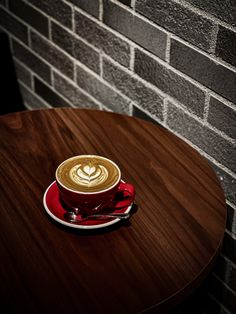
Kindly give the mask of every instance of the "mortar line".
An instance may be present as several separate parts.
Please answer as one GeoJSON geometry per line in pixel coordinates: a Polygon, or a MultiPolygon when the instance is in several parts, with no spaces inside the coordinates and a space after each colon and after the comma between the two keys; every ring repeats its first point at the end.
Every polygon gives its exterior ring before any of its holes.
{"type": "MultiPolygon", "coordinates": [[[[231,176],[236,179],[236,174],[235,174],[229,169],[220,163],[212,157],[210,156],[195,145],[185,138],[179,134],[168,127],[168,125],[166,125],[166,128],[170,130],[171,132],[175,134],[190,145],[191,146],[197,150],[197,151],[201,152],[201,154],[209,160],[211,161],[220,168],[224,171],[231,176]]],[[[20,42],[13,34],[13,36],[16,40],[22,44],[22,42],[20,42]]],[[[63,73],[62,73],[58,70],[60,74],[64,76],[63,73]]],[[[40,59],[47,63],[48,64],[45,60],[40,58],[40,59]]],[[[23,46],[27,47],[28,50],[28,48],[24,43],[23,46]]],[[[91,70],[88,71],[92,72],[91,70]]],[[[55,68],[53,67],[52,67],[53,69],[55,68]]],[[[40,78],[41,80],[43,79],[41,78],[40,78]]],[[[46,83],[47,85],[49,84],[47,83],[46,83]]],[[[182,108],[181,108],[182,110],[184,109],[182,108]]],[[[187,114],[189,113],[187,112],[186,112],[187,114]]],[[[85,65],[84,67],[86,68],[85,65]]],[[[122,95],[123,97],[123,94],[122,95]]],[[[170,100],[170,97],[169,98],[170,100]]],[[[176,106],[176,103],[175,104],[176,106]]]]}
{"type": "Polygon", "coordinates": [[[216,299],[211,293],[208,293],[208,296],[216,303],[220,306],[221,312],[223,308],[224,312],[225,310],[225,313],[229,314],[233,314],[227,310],[223,305],[223,304],[216,299]]]}
{"type": "Polygon", "coordinates": [[[204,126],[206,126],[213,131],[222,137],[226,140],[230,142],[230,143],[234,145],[236,144],[236,140],[234,139],[233,139],[223,132],[219,130],[207,122],[203,120],[196,115],[191,114],[191,112],[184,110],[181,103],[175,101],[173,102],[176,107],[184,111],[186,114],[194,119],[204,126]]]}
{"type": "Polygon", "coordinates": [[[131,99],[125,95],[119,90],[115,87],[109,84],[106,80],[102,79],[99,75],[88,68],[83,64],[80,61],[76,60],[77,65],[87,72],[89,73],[97,79],[102,83],[108,87],[121,96],[126,100],[128,101],[132,101],[132,99],[131,99]]]}
{"type": "Polygon", "coordinates": [[[236,108],[234,104],[228,100],[224,98],[218,94],[214,92],[211,90],[209,90],[209,95],[214,98],[215,98],[221,102],[225,105],[229,107],[235,111],[236,111],[236,108]]]}
{"type": "Polygon", "coordinates": [[[212,61],[224,67],[225,67],[234,72],[236,72],[236,67],[234,67],[234,66],[215,56],[211,55],[211,54],[204,51],[190,43],[179,37],[174,34],[171,34],[171,38],[172,38],[180,42],[186,46],[192,49],[193,50],[197,51],[198,53],[203,55],[212,61]]]}
{"type": "Polygon", "coordinates": [[[135,12],[136,1],[137,0],[131,0],[131,7],[135,12]]]}
{"type": "MultiPolygon", "coordinates": [[[[60,76],[70,84],[74,86],[76,88],[82,93],[92,100],[93,101],[98,105],[100,106],[102,105],[101,102],[100,102],[90,94],[79,86],[75,83],[77,82],[72,80],[66,76],[65,75],[55,68],[52,68],[53,72],[54,72],[60,76]]],[[[58,92],[57,88],[55,91],[58,92]]]]}
{"type": "Polygon", "coordinates": [[[197,14],[206,18],[207,19],[212,21],[213,22],[223,26],[235,32],[236,32],[236,27],[231,25],[226,22],[225,22],[217,17],[201,9],[196,7],[190,3],[185,1],[186,0],[173,0],[173,2],[177,3],[188,9],[197,14]]]}
{"type": "Polygon", "coordinates": [[[221,284],[227,288],[234,296],[236,296],[236,292],[230,287],[229,287],[227,283],[222,280],[216,273],[211,274],[216,278],[217,278],[217,280],[221,282],[221,284]]]}
{"type": "Polygon", "coordinates": [[[219,162],[213,157],[211,156],[196,145],[191,142],[191,141],[184,137],[180,134],[174,130],[169,127],[168,124],[165,127],[172,133],[174,134],[188,144],[196,150],[203,156],[210,161],[220,168],[222,170],[228,174],[235,179],[236,179],[236,174],[233,172],[228,168],[219,162]]]}
{"type": "Polygon", "coordinates": [[[170,57],[171,41],[171,36],[169,35],[167,35],[166,48],[165,56],[165,60],[169,65],[170,61],[170,57]]]}
{"type": "Polygon", "coordinates": [[[29,68],[27,64],[24,63],[19,59],[18,58],[16,55],[13,55],[13,59],[14,59],[24,68],[28,71],[32,73],[30,74],[34,74],[34,71],[33,71],[29,68]]]}
{"type": "Polygon", "coordinates": [[[128,115],[131,116],[132,116],[133,110],[133,104],[135,103],[131,102],[130,102],[129,106],[129,110],[128,115]]]}
{"type": "MultiPolygon", "coordinates": [[[[49,44],[50,44],[67,56],[73,61],[75,60],[75,63],[79,63],[80,66],[87,71],[95,75],[95,73],[89,69],[80,62],[77,60],[76,60],[70,55],[62,49],[56,45],[52,42],[49,42],[49,44]]],[[[110,87],[116,92],[125,98],[129,100],[131,100],[130,98],[124,95],[118,90],[113,86],[112,86],[105,81],[100,79],[98,75],[97,77],[98,79],[110,87]]],[[[211,128],[216,132],[222,136],[222,132],[215,128],[214,129],[211,125],[210,129],[211,128]]],[[[48,40],[41,35],[41,34],[34,30],[33,31],[37,33],[39,37],[43,38],[43,40],[48,41],[48,40]]],[[[196,117],[198,121],[202,123],[202,122],[197,116],[193,115],[193,116],[196,120],[196,117]]],[[[232,141],[233,140],[226,135],[226,139],[230,141],[232,141]]],[[[43,58],[44,62],[48,63],[51,68],[51,64],[48,62],[43,58]]],[[[41,59],[41,58],[42,57],[37,54],[36,55],[41,59]]],[[[165,63],[166,67],[171,67],[165,63]]],[[[159,63],[164,63],[164,61],[160,62],[159,60],[159,63]]],[[[203,90],[207,90],[205,87],[203,90]]],[[[22,42],[18,40],[21,44],[22,42]]],[[[187,110],[186,113],[189,113],[187,110]]],[[[27,48],[28,50],[28,46],[26,46],[27,48]]],[[[175,103],[177,103],[175,99],[175,103]]],[[[167,96],[170,98],[172,98],[168,96],[170,95],[167,96]]],[[[225,138],[224,134],[223,137],[225,138]]],[[[34,49],[33,51],[35,52],[34,49]]],[[[165,95],[167,95],[166,93],[165,95]]],[[[209,125],[208,126],[209,128],[209,125]]]]}
{"type": "MultiPolygon", "coordinates": [[[[13,56],[13,46],[12,37],[10,34],[9,39],[10,51],[13,56]]],[[[2,28],[3,30],[5,29],[3,28],[2,28]]]]}
{"type": "Polygon", "coordinates": [[[236,240],[236,235],[232,232],[227,229],[224,231],[229,235],[235,240],[236,240]]]}
{"type": "Polygon", "coordinates": [[[227,263],[231,265],[232,267],[236,269],[236,264],[228,258],[228,257],[221,253],[220,256],[225,259],[227,263]]]}
{"type": "Polygon", "coordinates": [[[130,48],[130,67],[129,67],[131,71],[134,71],[134,67],[135,57],[135,53],[134,48],[132,45],[130,48]]]}
{"type": "MultiPolygon", "coordinates": [[[[89,46],[89,47],[97,52],[101,51],[98,48],[91,44],[82,37],[78,35],[78,34],[67,28],[61,24],[56,20],[52,18],[51,20],[56,24],[62,28],[74,37],[82,42],[86,45],[89,46]]],[[[52,39],[52,43],[54,43],[55,44],[53,40],[52,39]]]]}
{"type": "MultiPolygon", "coordinates": [[[[72,33],[75,34],[75,11],[74,6],[71,7],[72,11],[72,33]]],[[[61,24],[60,25],[61,27],[61,24]]]]}
{"type": "Polygon", "coordinates": [[[103,104],[102,107],[104,111],[105,108],[106,111],[113,112],[112,109],[108,108],[107,106],[103,104]]]}
{"type": "Polygon", "coordinates": [[[210,45],[210,49],[209,53],[215,54],[215,52],[217,41],[217,37],[219,29],[219,27],[217,23],[215,26],[214,24],[213,30],[211,36],[210,45]]]}
{"type": "Polygon", "coordinates": [[[27,1],[26,4],[31,7],[33,8],[44,16],[48,18],[52,17],[46,13],[39,8],[33,4],[27,1]]]}
{"type": "MultiPolygon", "coordinates": [[[[181,42],[193,49],[215,61],[220,64],[236,72],[236,67],[235,67],[220,59],[214,56],[210,55],[210,52],[207,52],[199,48],[179,37],[172,32],[159,25],[156,24],[130,8],[126,7],[125,5],[121,3],[116,0],[109,0],[114,3],[118,6],[128,11],[135,16],[139,17],[141,19],[145,22],[152,25],[153,26],[164,32],[168,35],[169,34],[173,38],[180,41],[181,42]]],[[[198,13],[198,15],[200,14],[202,17],[204,12],[203,10],[202,13],[198,13]]],[[[219,20],[216,24],[220,24],[221,20],[219,20]]],[[[211,18],[215,23],[215,18],[211,18]]],[[[180,0],[174,0],[176,3],[180,0]]],[[[232,31],[236,32],[236,26],[234,30],[232,31]]],[[[206,18],[210,19],[210,17],[206,18]]]]}
{"type": "Polygon", "coordinates": [[[204,110],[203,115],[203,119],[206,123],[208,119],[209,110],[210,96],[210,95],[209,93],[206,93],[205,98],[204,110]]]}
{"type": "Polygon", "coordinates": [[[74,107],[70,100],[63,95],[58,92],[58,90],[56,90],[53,86],[48,84],[48,82],[47,82],[43,79],[36,73],[34,73],[34,76],[38,79],[51,90],[66,102],[68,103],[70,107],[74,107]]]}
{"type": "Polygon", "coordinates": [[[230,206],[236,211],[236,205],[227,200],[226,199],[226,203],[230,206]]]}
{"type": "Polygon", "coordinates": [[[143,84],[147,87],[156,92],[160,95],[164,97],[167,97],[168,95],[157,87],[157,86],[154,85],[140,77],[134,72],[133,72],[116,61],[109,56],[105,54],[104,53],[104,57],[127,74],[131,76],[133,78],[137,80],[143,84]]]}
{"type": "MultiPolygon", "coordinates": [[[[131,40],[127,38],[123,35],[99,21],[88,13],[77,7],[73,9],[75,13],[77,11],[88,18],[108,31],[114,34],[118,37],[132,46],[139,49],[158,61],[159,61],[162,65],[164,61],[157,56],[151,53],[135,43],[131,40]]],[[[232,71],[236,72],[236,67],[233,66],[216,57],[214,58],[209,54],[192,45],[174,34],[166,30],[151,22],[145,18],[140,15],[139,17],[143,19],[146,22],[158,28],[167,34],[171,35],[172,38],[177,40],[189,47],[195,50],[204,55],[213,61],[231,70],[232,71]]],[[[91,48],[96,50],[96,47],[92,45],[84,39],[75,33],[72,32],[71,29],[66,27],[67,26],[62,25],[56,20],[52,17],[48,15],[45,15],[49,18],[55,23],[56,23],[74,35],[81,40],[83,40],[85,44],[88,44],[91,48]]],[[[111,1],[124,8],[134,14],[133,10],[124,6],[123,4],[115,2],[117,0],[111,0],[111,1]]],[[[26,26],[29,26],[24,21],[9,11],[8,13],[13,16],[26,26]]],[[[173,67],[170,68],[180,74],[185,75],[185,74],[177,70],[173,67]]],[[[187,77],[191,80],[196,81],[188,76],[187,77]]],[[[38,31],[34,29],[34,30],[42,36],[38,31]]],[[[33,4],[32,7],[37,8],[33,4]]],[[[168,64],[165,62],[166,66],[168,64]]]]}
{"type": "Polygon", "coordinates": [[[102,23],[103,19],[103,0],[99,0],[99,19],[102,23]]]}
{"type": "Polygon", "coordinates": [[[163,103],[163,124],[166,128],[167,124],[167,120],[168,108],[167,102],[168,104],[168,98],[164,98],[163,103]]]}
{"type": "MultiPolygon", "coordinates": [[[[55,44],[55,43],[51,42],[52,47],[53,46],[64,54],[66,55],[73,61],[75,60],[75,63],[77,63],[84,69],[93,75],[94,75],[103,83],[105,83],[115,91],[125,98],[129,100],[131,100],[130,98],[124,95],[118,90],[113,86],[109,85],[106,80],[101,80],[97,74],[88,68],[83,64],[77,60],[76,60],[71,56],[66,52],[55,44]]],[[[160,96],[167,97],[172,101],[173,100],[175,104],[179,103],[178,101],[167,94],[160,90],[154,85],[144,80],[135,73],[132,73],[132,76],[140,81],[145,85],[158,93],[160,96]]],[[[126,68],[122,66],[118,63],[108,56],[106,56],[110,61],[111,59],[113,63],[118,64],[118,66],[125,70],[125,71],[131,75],[131,72],[126,68]]],[[[51,67],[51,64],[46,60],[36,53],[34,49],[32,52],[41,60],[47,64],[51,67]]],[[[23,43],[13,35],[14,38],[21,44],[27,48],[25,49],[29,49],[29,47],[23,43]]],[[[43,39],[47,41],[48,40],[44,38],[41,34],[34,30],[40,37],[43,37],[43,39]]],[[[204,87],[204,88],[197,86],[200,88],[204,91],[208,91],[208,89],[204,87]]],[[[196,118],[196,116],[191,114],[188,110],[186,113],[189,113],[192,117],[196,118]]],[[[187,107],[183,108],[183,104],[181,108],[187,110],[187,107]]],[[[165,63],[167,67],[169,66],[165,63]]],[[[202,122],[200,119],[199,122],[200,120],[202,124],[202,122]]]]}
{"type": "MultiPolygon", "coordinates": [[[[177,40],[182,43],[194,50],[195,50],[200,53],[207,57],[213,61],[218,63],[223,66],[224,66],[233,71],[236,72],[236,67],[227,62],[220,58],[215,56],[216,55],[211,55],[213,47],[214,48],[215,48],[214,45],[215,43],[216,44],[216,37],[218,32],[219,24],[220,24],[218,20],[218,24],[216,24],[212,35],[211,47],[211,51],[209,52],[207,52],[194,45],[190,43],[184,39],[178,36],[170,31],[167,31],[167,30],[163,28],[164,31],[167,32],[167,36],[169,34],[172,38],[177,40]],[[214,39],[215,41],[215,42],[213,45],[214,39]]],[[[122,6],[122,4],[115,2],[117,5],[122,6]]],[[[236,28],[232,31],[236,32],[236,28]]],[[[111,0],[113,2],[117,0],[111,0]]]]}
{"type": "MultiPolygon", "coordinates": [[[[178,104],[180,108],[190,116],[194,118],[198,121],[203,124],[205,123],[206,126],[233,144],[235,144],[235,140],[223,132],[219,130],[206,121],[206,117],[208,113],[209,108],[209,104],[207,105],[208,107],[206,107],[206,103],[210,97],[211,96],[207,96],[206,97],[205,104],[205,111],[204,113],[205,115],[203,119],[199,118],[196,114],[190,112],[188,108],[183,104],[181,103],[176,99],[167,94],[160,90],[155,86],[139,77],[137,74],[132,72],[115,61],[110,57],[106,55],[105,56],[109,61],[113,63],[118,67],[122,69],[128,74],[135,79],[136,79],[140,82],[146,87],[151,89],[158,94],[163,97],[166,98],[175,104],[178,104]]],[[[207,95],[208,95],[208,91],[207,89],[203,91],[205,91],[207,95]]]]}
{"type": "Polygon", "coordinates": [[[100,73],[100,77],[103,78],[103,53],[101,50],[99,54],[99,59],[100,73]]]}
{"type": "MultiPolygon", "coordinates": [[[[129,43],[131,42],[132,43],[133,41],[129,39],[117,31],[111,28],[105,24],[98,20],[94,17],[89,14],[85,11],[78,7],[75,7],[75,12],[76,10],[79,14],[80,13],[99,25],[100,26],[107,30],[114,33],[115,34],[123,40],[129,43]]],[[[138,14],[132,9],[119,2],[115,2],[111,0],[111,2],[113,2],[127,11],[133,15],[138,17],[144,21],[148,24],[165,33],[169,33],[169,31],[149,20],[143,16],[139,14],[138,14]]]]}
{"type": "MultiPolygon", "coordinates": [[[[155,27],[168,35],[169,34],[172,38],[177,40],[183,43],[193,49],[204,55],[213,61],[218,63],[225,67],[235,72],[236,72],[236,67],[235,67],[228,63],[214,56],[213,56],[197,47],[193,45],[181,38],[177,36],[173,33],[158,25],[152,22],[146,18],[132,10],[116,0],[110,0],[114,3],[123,8],[127,10],[147,23],[155,27]]],[[[86,12],[81,9],[75,6],[74,11],[80,13],[88,18],[103,28],[110,32],[114,34],[118,37],[125,41],[132,46],[142,49],[146,52],[149,52],[146,50],[115,30],[109,27],[86,12]]],[[[11,12],[7,12],[12,15],[20,21],[28,26],[25,22],[11,12]]],[[[26,2],[28,4],[38,10],[38,11],[42,13],[44,11],[42,11],[30,3],[26,2]]],[[[52,17],[46,14],[43,14],[49,18],[49,17],[55,22],[60,23],[57,21],[52,17]]],[[[71,29],[63,25],[63,27],[67,30],[71,31],[71,29]]],[[[164,60],[158,58],[156,55],[151,55],[162,61],[164,60]]],[[[62,26],[61,24],[58,25],[62,26]]],[[[236,27],[235,30],[236,32],[236,27]]]]}
{"type": "Polygon", "coordinates": [[[29,72],[31,81],[30,84],[31,82],[31,88],[33,92],[34,88],[33,75],[33,74],[32,70],[24,63],[15,56],[13,54],[13,58],[15,62],[19,63],[21,67],[22,67],[27,71],[29,72]]]}
{"type": "MultiPolygon", "coordinates": [[[[41,97],[41,96],[37,94],[34,90],[32,90],[20,80],[19,79],[19,83],[22,85],[23,85],[24,88],[28,90],[28,92],[29,92],[35,96],[35,97],[40,99],[40,101],[42,101],[45,105],[46,107],[51,108],[51,106],[42,98],[41,97]]],[[[32,106],[31,108],[33,108],[32,106]]]]}

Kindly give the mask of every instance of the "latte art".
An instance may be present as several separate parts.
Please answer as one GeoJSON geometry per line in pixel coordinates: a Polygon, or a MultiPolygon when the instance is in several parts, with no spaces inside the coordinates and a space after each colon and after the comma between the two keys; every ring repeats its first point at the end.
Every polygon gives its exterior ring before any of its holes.
{"type": "Polygon", "coordinates": [[[94,165],[90,162],[89,164],[80,164],[73,167],[70,171],[69,175],[72,181],[78,184],[79,185],[81,185],[89,187],[98,186],[96,185],[101,184],[107,180],[108,176],[108,170],[102,165],[94,165]]]}
{"type": "Polygon", "coordinates": [[[106,158],[100,156],[92,155],[80,155],[66,160],[59,166],[56,172],[56,177],[59,182],[66,187],[74,191],[83,192],[99,192],[110,188],[114,185],[119,182],[120,178],[120,171],[118,167],[113,162],[106,158]]]}

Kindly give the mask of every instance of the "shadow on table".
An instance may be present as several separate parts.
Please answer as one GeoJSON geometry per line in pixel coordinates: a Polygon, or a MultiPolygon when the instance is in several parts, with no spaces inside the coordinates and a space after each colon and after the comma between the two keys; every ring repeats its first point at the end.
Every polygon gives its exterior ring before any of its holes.
{"type": "Polygon", "coordinates": [[[91,236],[100,235],[113,232],[121,228],[127,228],[131,226],[132,224],[132,219],[133,215],[137,212],[138,208],[138,204],[133,203],[132,207],[130,211],[131,216],[129,219],[125,220],[121,220],[118,222],[112,225],[103,228],[95,229],[87,229],[89,230],[83,229],[77,229],[68,227],[61,224],[52,219],[50,216],[48,217],[54,225],[55,225],[60,229],[64,231],[72,234],[76,234],[82,236],[91,236]]]}
{"type": "Polygon", "coordinates": [[[211,272],[208,276],[196,291],[195,291],[185,300],[179,305],[167,313],[168,314],[218,314],[222,313],[219,304],[213,301],[213,299],[209,296],[209,292],[211,285],[212,274],[211,272]]]}

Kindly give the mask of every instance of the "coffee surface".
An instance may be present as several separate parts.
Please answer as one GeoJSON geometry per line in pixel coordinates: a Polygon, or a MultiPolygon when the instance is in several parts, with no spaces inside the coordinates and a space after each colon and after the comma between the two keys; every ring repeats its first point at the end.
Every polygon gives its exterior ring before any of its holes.
{"type": "Polygon", "coordinates": [[[99,156],[86,155],[84,156],[79,156],[73,157],[67,160],[60,165],[57,170],[57,179],[66,187],[75,191],[82,192],[97,192],[108,189],[114,185],[117,181],[119,179],[120,173],[117,167],[109,160],[99,156]]]}

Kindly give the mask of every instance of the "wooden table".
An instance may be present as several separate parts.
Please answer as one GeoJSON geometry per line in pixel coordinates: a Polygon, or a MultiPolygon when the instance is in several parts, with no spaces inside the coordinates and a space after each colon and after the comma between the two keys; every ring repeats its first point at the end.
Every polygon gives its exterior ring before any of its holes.
{"type": "Polygon", "coordinates": [[[225,199],[217,177],[205,159],[189,146],[165,129],[157,125],[138,119],[113,113],[89,110],[69,109],[48,109],[11,114],[0,117],[0,141],[1,145],[0,180],[1,193],[0,212],[0,287],[1,308],[5,307],[9,313],[139,313],[148,309],[155,313],[162,313],[187,297],[204,279],[211,269],[219,252],[224,232],[226,217],[225,199]],[[131,218],[127,223],[120,223],[104,229],[90,231],[73,229],[54,222],[44,210],[43,197],[45,190],[53,180],[56,167],[65,159],[78,154],[98,154],[112,159],[120,166],[124,180],[135,185],[136,189],[135,209],[131,218]]]}

